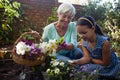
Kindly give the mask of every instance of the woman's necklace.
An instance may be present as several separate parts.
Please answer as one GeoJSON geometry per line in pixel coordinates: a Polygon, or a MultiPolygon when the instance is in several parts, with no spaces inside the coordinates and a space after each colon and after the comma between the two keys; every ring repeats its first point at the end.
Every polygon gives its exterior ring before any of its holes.
{"type": "Polygon", "coordinates": [[[59,33],[59,36],[63,37],[61,36],[64,36],[67,30],[67,27],[64,27],[58,26],[56,23],[55,27],[57,31],[58,35],[59,33]]]}

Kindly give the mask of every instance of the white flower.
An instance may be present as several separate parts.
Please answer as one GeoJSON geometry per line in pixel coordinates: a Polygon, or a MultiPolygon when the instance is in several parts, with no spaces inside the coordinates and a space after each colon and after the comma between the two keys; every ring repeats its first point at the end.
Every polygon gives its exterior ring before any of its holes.
{"type": "Polygon", "coordinates": [[[54,40],[49,40],[49,42],[44,42],[40,43],[41,52],[44,53],[49,52],[47,51],[52,51],[52,53],[56,53],[56,50],[58,46],[56,43],[56,42],[55,38],[54,40]]]}
{"type": "Polygon", "coordinates": [[[45,53],[50,50],[47,42],[42,42],[44,43],[40,43],[41,52],[44,53],[45,53]]]}
{"type": "Polygon", "coordinates": [[[59,46],[56,44],[56,40],[55,39],[53,40],[49,40],[48,45],[49,46],[51,50],[55,49],[59,46]]]}
{"type": "Polygon", "coordinates": [[[48,70],[45,72],[49,73],[50,71],[50,69],[46,69],[48,70]]]}
{"type": "Polygon", "coordinates": [[[55,74],[59,74],[60,73],[60,69],[59,68],[55,68],[55,71],[54,69],[55,74]]]}
{"type": "Polygon", "coordinates": [[[60,62],[60,66],[63,66],[64,68],[64,62],[60,62]]]}
{"type": "Polygon", "coordinates": [[[52,64],[54,64],[51,66],[55,66],[59,65],[59,63],[56,59],[52,64]]]}
{"type": "Polygon", "coordinates": [[[25,44],[24,42],[19,42],[16,46],[16,50],[17,54],[21,55],[19,54],[24,55],[26,51],[30,51],[30,46],[25,44]]]}

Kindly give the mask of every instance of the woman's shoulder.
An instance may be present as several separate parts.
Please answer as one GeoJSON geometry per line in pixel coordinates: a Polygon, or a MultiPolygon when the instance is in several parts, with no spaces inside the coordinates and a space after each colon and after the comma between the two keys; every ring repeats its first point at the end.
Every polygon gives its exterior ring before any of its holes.
{"type": "Polygon", "coordinates": [[[50,30],[53,29],[54,25],[54,23],[51,23],[49,24],[42,29],[46,30],[50,30]]]}

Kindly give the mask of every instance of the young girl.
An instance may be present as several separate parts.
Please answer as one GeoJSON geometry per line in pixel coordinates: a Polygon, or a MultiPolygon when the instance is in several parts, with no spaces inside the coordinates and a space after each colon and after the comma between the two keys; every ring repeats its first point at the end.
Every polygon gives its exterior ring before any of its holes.
{"type": "Polygon", "coordinates": [[[80,65],[84,64],[89,63],[89,69],[92,71],[96,69],[98,70],[99,80],[116,80],[119,66],[118,65],[118,60],[115,54],[112,50],[110,46],[110,44],[107,36],[104,35],[100,28],[95,22],[93,18],[89,16],[86,16],[79,18],[77,22],[77,29],[79,36],[83,39],[82,43],[83,57],[79,59],[75,60],[72,61],[72,65],[80,65]]]}

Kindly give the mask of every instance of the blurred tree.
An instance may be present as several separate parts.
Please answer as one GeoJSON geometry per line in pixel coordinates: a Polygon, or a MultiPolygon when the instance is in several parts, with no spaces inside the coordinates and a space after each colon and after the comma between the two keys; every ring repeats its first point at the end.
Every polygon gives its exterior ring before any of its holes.
{"type": "Polygon", "coordinates": [[[120,47],[119,49],[120,43],[120,21],[119,23],[120,19],[120,0],[118,0],[112,3],[111,2],[107,2],[101,5],[100,2],[101,1],[96,0],[98,1],[94,0],[89,0],[89,4],[88,5],[84,5],[81,11],[78,12],[76,12],[81,14],[75,16],[79,17],[87,15],[92,16],[96,21],[96,23],[100,25],[104,31],[110,38],[111,43],[114,50],[120,55],[120,47]]]}
{"type": "MultiPolygon", "coordinates": [[[[120,7],[119,9],[120,5],[118,5],[114,7],[111,5],[111,7],[107,9],[105,15],[106,15],[105,24],[105,28],[108,33],[107,33],[110,37],[113,49],[118,53],[118,56],[120,56],[120,50],[119,45],[120,47],[120,21],[119,23],[120,19],[120,7]]],[[[120,4],[120,1],[120,0],[119,1],[118,3],[115,4],[120,4]]]]}

